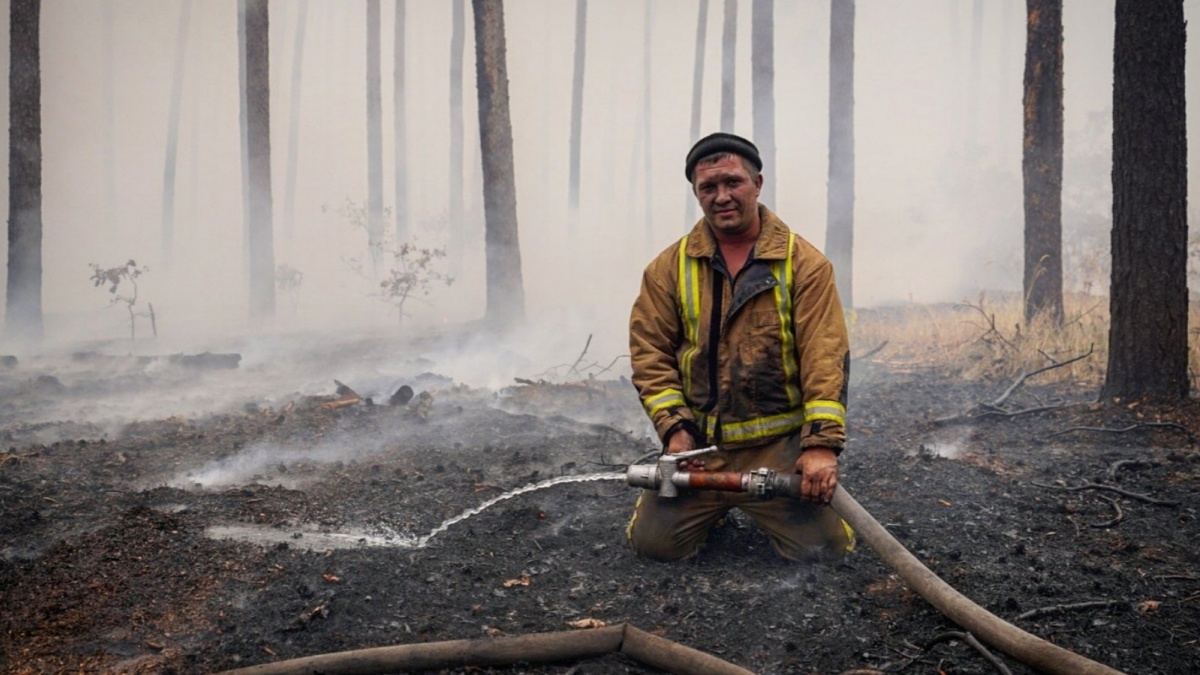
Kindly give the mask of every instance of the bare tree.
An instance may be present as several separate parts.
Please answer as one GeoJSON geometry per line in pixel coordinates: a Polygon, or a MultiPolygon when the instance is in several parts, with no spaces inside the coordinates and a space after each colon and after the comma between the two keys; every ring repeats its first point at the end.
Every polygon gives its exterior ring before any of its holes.
{"type": "Polygon", "coordinates": [[[262,319],[273,317],[275,308],[275,272],[273,245],[273,220],[271,174],[269,85],[269,20],[267,0],[243,0],[240,4],[244,13],[245,87],[246,115],[245,132],[248,167],[249,217],[246,229],[247,234],[249,270],[249,309],[251,318],[262,319]]]}
{"type": "Polygon", "coordinates": [[[754,142],[758,148],[764,165],[771,174],[772,180],[765,181],[760,200],[773,207],[777,172],[775,160],[775,114],[774,79],[774,0],[754,0],[752,7],[751,53],[752,71],[753,126],[754,142]]]}
{"type": "Polygon", "coordinates": [[[475,32],[476,75],[479,105],[478,109],[484,184],[486,272],[487,282],[486,320],[493,325],[502,328],[512,327],[524,318],[524,296],[516,208],[516,189],[506,59],[506,43],[502,0],[472,0],[475,32]]]}
{"type": "Polygon", "coordinates": [[[573,68],[572,102],[571,115],[569,183],[569,212],[568,219],[572,233],[577,224],[579,206],[581,159],[581,136],[583,97],[586,53],[587,0],[576,0],[575,49],[573,68]]]}
{"type": "Polygon", "coordinates": [[[1115,8],[1113,112],[1113,199],[1111,313],[1108,366],[1103,391],[1104,397],[1180,399],[1188,396],[1188,292],[1186,282],[1187,242],[1187,160],[1185,74],[1186,32],[1182,0],[1116,0],[1115,8]]]}
{"type": "Polygon", "coordinates": [[[299,0],[292,55],[291,82],[289,94],[288,139],[288,156],[286,169],[283,228],[286,237],[292,237],[295,225],[295,198],[299,148],[299,127],[301,107],[302,73],[308,0],[299,0]]]}
{"type": "Polygon", "coordinates": [[[39,38],[40,0],[10,0],[9,137],[9,213],[5,332],[10,337],[20,339],[40,339],[43,335],[42,289],[42,201],[41,178],[42,167],[40,85],[40,42],[39,38]]]}
{"type": "Polygon", "coordinates": [[[465,0],[452,0],[452,24],[450,66],[450,135],[448,229],[448,255],[452,273],[456,273],[461,268],[465,235],[464,210],[464,190],[463,159],[464,155],[463,80],[463,63],[465,43],[465,0]]]}
{"type": "Polygon", "coordinates": [[[1024,85],[1024,138],[1023,149],[1024,211],[1024,315],[1027,323],[1040,314],[1057,325],[1063,320],[1062,271],[1062,225],[1061,210],[1063,155],[1063,36],[1061,0],[1027,0],[1027,34],[1024,85]]]}
{"type": "Polygon", "coordinates": [[[724,7],[724,22],[722,42],[722,79],[721,114],[720,127],[722,131],[732,133],[734,129],[735,117],[737,18],[737,0],[725,0],[724,7]]]}
{"type": "Polygon", "coordinates": [[[163,186],[161,252],[163,264],[169,268],[171,264],[173,253],[174,215],[179,127],[188,30],[192,0],[183,0],[177,28],[170,105],[169,109],[163,186]]]}
{"type": "MultiPolygon", "coordinates": [[[[700,132],[703,86],[704,62],[707,28],[709,0],[700,0],[698,11],[693,76],[692,105],[689,142],[694,142],[700,138],[700,132]]],[[[689,192],[686,197],[686,217],[685,228],[689,229],[695,224],[697,203],[695,197],[689,192]]]]}
{"type": "Polygon", "coordinates": [[[855,187],[854,90],[854,62],[855,0],[831,0],[830,49],[829,170],[827,188],[827,212],[826,253],[835,268],[840,299],[844,306],[853,307],[853,255],[855,187]]]}
{"type": "Polygon", "coordinates": [[[408,239],[410,213],[408,191],[406,94],[406,0],[396,0],[394,34],[393,75],[394,136],[395,170],[394,177],[395,205],[394,209],[396,237],[398,243],[404,242],[408,239]]]}
{"type": "Polygon", "coordinates": [[[380,0],[366,0],[366,28],[367,158],[368,245],[373,276],[378,276],[381,262],[381,245],[384,232],[382,161],[381,55],[380,0]]]}

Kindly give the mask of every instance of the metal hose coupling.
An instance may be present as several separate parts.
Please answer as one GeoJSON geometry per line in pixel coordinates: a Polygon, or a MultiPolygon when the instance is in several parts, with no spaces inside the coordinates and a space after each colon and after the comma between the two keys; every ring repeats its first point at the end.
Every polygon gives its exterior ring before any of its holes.
{"type": "Polygon", "coordinates": [[[655,464],[635,465],[629,466],[626,473],[627,482],[630,486],[657,491],[660,497],[673,498],[678,496],[680,488],[684,488],[749,493],[760,499],[771,499],[778,496],[800,496],[800,477],[793,474],[779,474],[766,468],[761,468],[747,473],[695,471],[680,471],[679,462],[716,451],[716,446],[686,452],[661,455],[655,464]]]}

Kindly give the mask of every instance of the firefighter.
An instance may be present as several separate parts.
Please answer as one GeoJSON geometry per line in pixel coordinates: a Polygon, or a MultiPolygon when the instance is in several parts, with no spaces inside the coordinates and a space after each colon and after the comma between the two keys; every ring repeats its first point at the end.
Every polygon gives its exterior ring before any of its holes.
{"type": "Polygon", "coordinates": [[[828,505],[838,480],[838,457],[845,443],[845,410],[849,361],[847,332],[830,261],[757,200],[763,184],[762,161],[754,143],[733,134],[716,133],[699,140],[686,156],[685,172],[704,215],[688,234],[658,255],[646,268],[629,323],[633,382],[667,453],[677,453],[709,445],[719,446],[718,452],[686,461],[685,470],[750,471],[761,467],[802,475],[802,498],[759,501],[744,494],[694,490],[671,499],[643,490],[626,531],[636,552],[660,560],[680,560],[697,554],[711,529],[731,508],[739,508],[767,533],[776,552],[791,560],[810,561],[835,558],[853,548],[853,533],[828,505]]]}

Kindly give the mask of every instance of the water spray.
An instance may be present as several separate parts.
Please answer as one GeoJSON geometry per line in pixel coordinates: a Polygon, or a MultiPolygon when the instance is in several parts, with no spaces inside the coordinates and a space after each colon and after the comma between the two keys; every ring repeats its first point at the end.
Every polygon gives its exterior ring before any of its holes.
{"type": "MultiPolygon", "coordinates": [[[[939,578],[906,549],[839,484],[829,504],[881,558],[901,576],[909,586],[950,619],[983,641],[1041,672],[1066,675],[1121,675],[1119,671],[1043,640],[1005,621],[981,607],[939,578]]],[[[629,465],[625,477],[629,485],[655,491],[663,498],[676,498],[681,488],[750,493],[761,499],[801,496],[801,476],[793,474],[780,474],[764,468],[745,473],[693,471],[679,470],[680,462],[714,452],[718,449],[714,446],[680,453],[662,454],[654,465],[629,465]]]]}

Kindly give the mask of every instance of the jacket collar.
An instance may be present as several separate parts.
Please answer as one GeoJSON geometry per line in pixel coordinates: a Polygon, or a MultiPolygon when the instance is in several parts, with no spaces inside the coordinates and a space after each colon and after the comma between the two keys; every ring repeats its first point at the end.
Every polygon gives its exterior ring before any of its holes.
{"type": "MultiPolygon", "coordinates": [[[[759,260],[782,260],[786,258],[790,229],[772,212],[762,204],[758,206],[761,225],[760,234],[755,244],[753,258],[759,260]]],[[[686,253],[691,258],[711,258],[715,256],[717,248],[717,242],[705,220],[701,218],[689,235],[686,253]]]]}

